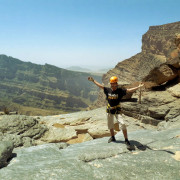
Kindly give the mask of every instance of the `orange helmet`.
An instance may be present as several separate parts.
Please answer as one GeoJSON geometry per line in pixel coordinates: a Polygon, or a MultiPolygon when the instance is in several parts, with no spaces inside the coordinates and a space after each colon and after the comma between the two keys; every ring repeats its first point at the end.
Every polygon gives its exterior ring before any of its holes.
{"type": "Polygon", "coordinates": [[[116,76],[112,76],[110,79],[110,83],[117,83],[118,82],[118,78],[116,76]]]}

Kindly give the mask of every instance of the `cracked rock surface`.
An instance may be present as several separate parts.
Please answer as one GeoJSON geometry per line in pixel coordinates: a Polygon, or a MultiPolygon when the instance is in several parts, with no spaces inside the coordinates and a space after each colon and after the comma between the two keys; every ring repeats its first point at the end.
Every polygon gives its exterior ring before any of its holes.
{"type": "Polygon", "coordinates": [[[21,148],[17,148],[12,152],[16,154],[7,167],[0,169],[0,179],[7,180],[15,180],[24,179],[29,180],[34,179],[47,180],[45,179],[60,180],[74,180],[76,179],[81,180],[88,179],[90,180],[103,179],[107,180],[112,179],[118,180],[129,179],[147,179],[151,180],[154,179],[158,180],[165,179],[170,179],[172,180],[179,179],[180,175],[180,130],[179,132],[180,124],[179,119],[177,119],[175,127],[170,125],[162,130],[144,129],[129,132],[129,139],[135,150],[129,151],[125,146],[123,137],[120,131],[116,136],[117,143],[107,143],[109,137],[105,137],[77,144],[69,145],[66,143],[53,143],[40,145],[32,147],[21,148]]]}

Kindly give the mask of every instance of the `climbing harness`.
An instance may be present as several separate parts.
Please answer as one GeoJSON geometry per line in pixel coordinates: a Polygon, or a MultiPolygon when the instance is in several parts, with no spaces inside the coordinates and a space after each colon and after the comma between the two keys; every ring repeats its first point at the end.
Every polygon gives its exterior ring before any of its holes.
{"type": "Polygon", "coordinates": [[[107,114],[108,113],[115,114],[121,114],[121,108],[120,104],[116,106],[110,106],[109,102],[106,109],[107,114]]]}

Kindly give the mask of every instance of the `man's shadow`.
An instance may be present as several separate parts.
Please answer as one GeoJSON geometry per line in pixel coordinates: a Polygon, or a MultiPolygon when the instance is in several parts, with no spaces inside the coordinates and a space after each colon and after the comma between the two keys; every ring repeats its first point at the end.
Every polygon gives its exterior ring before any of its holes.
{"type": "MultiPolygon", "coordinates": [[[[147,147],[147,146],[140,143],[140,142],[133,140],[128,141],[130,142],[130,146],[129,146],[128,150],[132,151],[138,149],[142,151],[145,151],[147,147]]],[[[116,143],[120,143],[125,144],[125,142],[123,141],[116,141],[116,143]]]]}
{"type": "Polygon", "coordinates": [[[144,145],[139,142],[134,140],[130,140],[131,148],[128,150],[132,151],[137,149],[143,151],[144,151],[148,148],[149,150],[150,147],[146,145],[144,145]]]}
{"type": "MultiPolygon", "coordinates": [[[[128,149],[130,151],[135,151],[137,149],[141,151],[144,151],[148,149],[154,151],[162,151],[169,153],[174,155],[175,153],[171,151],[162,149],[162,150],[161,149],[157,150],[155,150],[148,146],[148,144],[152,143],[154,142],[151,142],[147,144],[141,144],[140,142],[133,140],[131,140],[129,141],[131,145],[130,146],[128,149]]],[[[125,144],[124,141],[116,141],[116,143],[121,143],[125,144]]]]}

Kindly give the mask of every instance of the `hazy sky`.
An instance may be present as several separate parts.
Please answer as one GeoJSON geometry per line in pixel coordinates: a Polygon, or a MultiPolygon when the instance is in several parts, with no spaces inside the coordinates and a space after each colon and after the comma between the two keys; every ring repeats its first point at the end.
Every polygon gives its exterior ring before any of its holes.
{"type": "Polygon", "coordinates": [[[48,63],[59,67],[78,66],[91,66],[104,67],[109,66],[114,67],[118,62],[130,57],[141,51],[141,39],[143,34],[147,32],[149,26],[160,25],[173,22],[180,21],[180,0],[0,0],[0,54],[5,54],[19,59],[24,61],[28,61],[39,64],[43,64],[48,63]]]}

